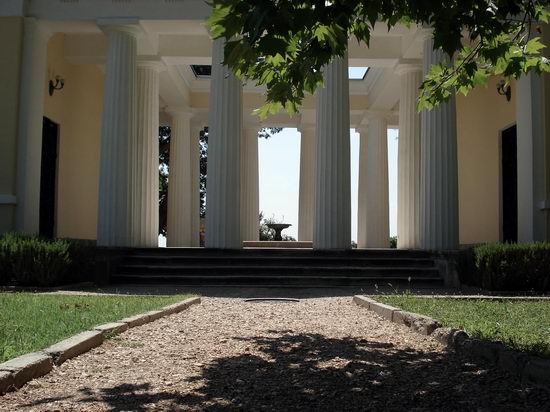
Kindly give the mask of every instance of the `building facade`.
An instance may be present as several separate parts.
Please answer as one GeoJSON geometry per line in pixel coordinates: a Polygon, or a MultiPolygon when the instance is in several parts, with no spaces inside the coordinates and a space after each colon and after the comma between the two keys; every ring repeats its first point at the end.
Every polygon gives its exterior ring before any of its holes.
{"type": "MultiPolygon", "coordinates": [[[[360,133],[358,244],[365,248],[389,247],[387,128],[399,128],[398,179],[398,247],[443,250],[476,243],[512,240],[527,241],[548,240],[550,233],[550,124],[550,79],[532,74],[512,83],[510,96],[504,96],[497,77],[467,96],[459,96],[432,111],[416,113],[416,100],[423,73],[445,56],[433,49],[429,31],[416,27],[397,27],[388,32],[382,23],[374,31],[370,48],[350,40],[348,58],[336,60],[324,69],[325,85],[315,96],[308,96],[299,116],[275,115],[260,123],[251,111],[264,103],[262,87],[242,83],[222,65],[223,41],[212,41],[204,24],[210,9],[203,0],[11,0],[0,5],[0,232],[41,233],[58,237],[96,239],[100,246],[156,247],[158,243],[158,126],[172,126],[167,237],[169,246],[199,246],[199,131],[209,126],[209,143],[206,246],[214,248],[241,248],[243,240],[257,240],[259,203],[257,132],[264,127],[295,127],[301,133],[299,223],[299,240],[311,241],[316,249],[349,249],[351,241],[350,169],[349,128],[360,133]],[[350,80],[348,76],[348,67],[363,68],[364,76],[350,80]]],[[[544,43],[550,32],[544,26],[544,43]]]]}

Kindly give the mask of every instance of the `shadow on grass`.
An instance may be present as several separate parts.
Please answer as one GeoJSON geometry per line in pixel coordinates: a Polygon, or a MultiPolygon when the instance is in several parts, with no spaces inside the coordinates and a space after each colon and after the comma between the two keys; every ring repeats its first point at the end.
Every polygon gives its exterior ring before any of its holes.
{"type": "MultiPolygon", "coordinates": [[[[157,377],[150,375],[151,383],[135,384],[125,383],[99,389],[81,389],[73,398],[84,410],[90,407],[90,403],[104,403],[113,410],[228,410],[455,410],[549,410],[550,393],[544,389],[525,387],[503,373],[485,368],[483,364],[467,362],[453,353],[423,352],[412,349],[400,349],[389,343],[353,338],[335,339],[316,334],[296,334],[291,331],[269,331],[266,335],[247,339],[238,337],[234,338],[247,346],[243,353],[235,356],[218,358],[204,366],[200,373],[161,390],[152,384],[157,377]]],[[[53,400],[49,398],[26,406],[36,406],[53,400]]]]}

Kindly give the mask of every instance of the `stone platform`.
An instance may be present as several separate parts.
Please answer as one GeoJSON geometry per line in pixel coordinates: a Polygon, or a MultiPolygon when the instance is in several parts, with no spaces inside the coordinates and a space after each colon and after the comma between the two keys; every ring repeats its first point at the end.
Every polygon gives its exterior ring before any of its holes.
{"type": "Polygon", "coordinates": [[[271,248],[294,249],[313,249],[313,241],[243,241],[243,248],[271,248]]]}

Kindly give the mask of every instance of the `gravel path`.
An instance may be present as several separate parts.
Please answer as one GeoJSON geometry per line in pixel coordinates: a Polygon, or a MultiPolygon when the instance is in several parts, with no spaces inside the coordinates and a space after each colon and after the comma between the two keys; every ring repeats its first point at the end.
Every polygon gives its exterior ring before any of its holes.
{"type": "Polygon", "coordinates": [[[132,410],[331,410],[550,410],[550,393],[541,389],[524,387],[504,374],[445,351],[436,341],[418,335],[384,320],[352,303],[350,297],[304,299],[298,303],[247,303],[235,298],[204,298],[202,304],[183,312],[131,330],[88,353],[66,363],[43,378],[33,381],[17,392],[0,397],[0,410],[81,411],[132,410]]]}

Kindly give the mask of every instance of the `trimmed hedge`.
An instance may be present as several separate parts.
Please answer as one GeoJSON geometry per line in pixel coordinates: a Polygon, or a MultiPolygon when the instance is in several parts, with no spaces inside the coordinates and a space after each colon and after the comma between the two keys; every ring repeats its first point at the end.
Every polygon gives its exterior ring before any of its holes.
{"type": "Polygon", "coordinates": [[[550,243],[520,243],[516,244],[496,243],[477,246],[472,249],[472,256],[476,274],[476,284],[484,289],[499,291],[535,291],[542,292],[550,290],[550,243]]]}
{"type": "Polygon", "coordinates": [[[53,240],[45,239],[35,236],[29,236],[13,233],[9,233],[0,238],[0,284],[4,285],[13,284],[24,286],[51,286],[69,282],[81,281],[86,275],[91,273],[94,258],[93,247],[94,242],[59,239],[53,240]]]}

